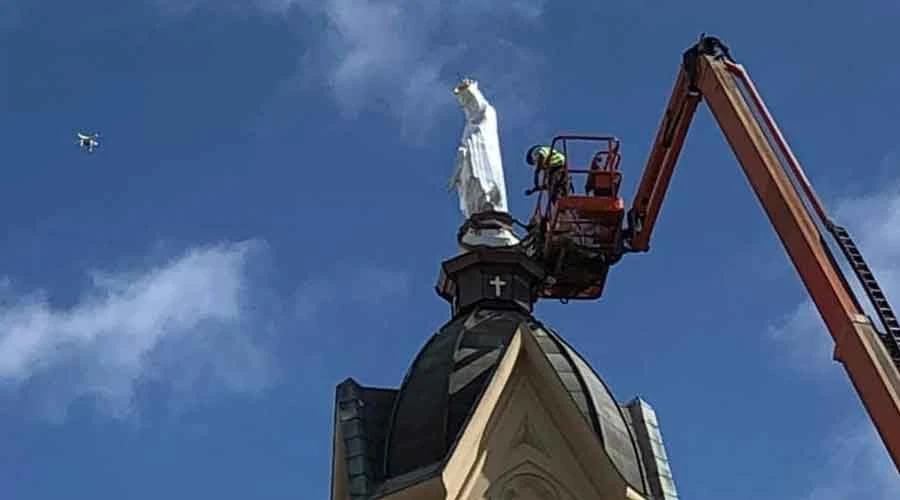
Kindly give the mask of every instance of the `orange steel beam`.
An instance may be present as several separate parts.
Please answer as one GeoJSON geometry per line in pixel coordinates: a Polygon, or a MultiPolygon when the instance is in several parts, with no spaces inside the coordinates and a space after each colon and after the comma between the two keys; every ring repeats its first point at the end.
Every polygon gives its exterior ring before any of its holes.
{"type": "Polygon", "coordinates": [[[629,214],[626,247],[630,251],[642,252],[649,250],[649,240],[692,118],[701,99],[706,101],[835,342],[835,357],[842,363],[896,466],[900,472],[900,374],[869,318],[864,313],[801,197],[765,132],[767,129],[785,157],[791,172],[822,223],[831,224],[823,207],[743,67],[730,61],[726,51],[724,55],[702,50],[693,54],[680,71],[629,214]],[[762,126],[738,85],[743,85],[762,121],[762,126]]]}

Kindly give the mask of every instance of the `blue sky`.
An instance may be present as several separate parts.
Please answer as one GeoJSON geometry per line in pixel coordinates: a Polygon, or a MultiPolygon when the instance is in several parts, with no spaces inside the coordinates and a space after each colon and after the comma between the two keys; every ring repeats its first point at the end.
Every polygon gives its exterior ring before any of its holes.
{"type": "MultiPolygon", "coordinates": [[[[898,5],[894,2],[759,2],[739,8],[720,3],[582,2],[439,0],[90,0],[83,2],[0,0],[0,133],[3,139],[0,223],[6,230],[0,249],[0,492],[8,499],[119,498],[319,499],[328,496],[333,386],[351,374],[365,384],[395,386],[427,337],[447,319],[447,306],[432,291],[440,260],[454,254],[458,201],[445,188],[464,120],[449,91],[459,73],[476,78],[498,109],[511,211],[526,219],[532,202],[520,195],[531,179],[521,160],[524,149],[561,131],[612,133],[622,138],[627,193],[638,179],[683,52],[703,30],[723,37],[752,75],[823,198],[858,238],[889,294],[900,297],[900,125],[898,5]],[[78,128],[102,132],[102,149],[88,157],[72,141],[78,128]]],[[[709,112],[700,109],[648,255],[629,257],[612,272],[604,299],[596,303],[539,305],[538,315],[556,328],[591,361],[622,401],[639,394],[657,407],[681,497],[693,499],[894,499],[900,483],[841,367],[830,360],[831,343],[709,112]]]]}

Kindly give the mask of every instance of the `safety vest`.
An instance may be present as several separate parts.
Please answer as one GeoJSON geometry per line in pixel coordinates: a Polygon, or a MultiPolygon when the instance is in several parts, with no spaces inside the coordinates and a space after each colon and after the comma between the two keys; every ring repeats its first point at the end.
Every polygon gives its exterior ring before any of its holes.
{"type": "Polygon", "coordinates": [[[541,159],[541,163],[545,163],[549,155],[549,167],[559,167],[565,165],[565,156],[561,153],[555,150],[556,149],[551,150],[550,146],[543,146],[537,150],[539,158],[541,159]]]}

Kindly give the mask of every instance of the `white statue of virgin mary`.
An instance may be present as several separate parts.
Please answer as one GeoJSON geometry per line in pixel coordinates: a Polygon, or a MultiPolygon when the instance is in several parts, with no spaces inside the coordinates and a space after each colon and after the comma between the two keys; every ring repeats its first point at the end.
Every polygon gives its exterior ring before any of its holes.
{"type": "MultiPolygon", "coordinates": [[[[481,92],[476,81],[465,79],[452,90],[464,110],[466,121],[460,144],[457,151],[455,170],[449,182],[449,189],[456,188],[459,196],[460,209],[467,219],[476,214],[487,212],[508,213],[506,189],[499,141],[497,113],[481,92]]],[[[520,241],[509,229],[494,229],[470,230],[463,238],[463,243],[471,245],[504,246],[514,245],[520,241]]]]}

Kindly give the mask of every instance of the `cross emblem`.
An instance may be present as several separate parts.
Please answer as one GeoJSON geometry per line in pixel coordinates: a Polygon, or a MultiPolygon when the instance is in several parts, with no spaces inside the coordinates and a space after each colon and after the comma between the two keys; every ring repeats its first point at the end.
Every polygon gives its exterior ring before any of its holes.
{"type": "Polygon", "coordinates": [[[502,287],[508,284],[499,277],[501,276],[494,276],[490,282],[488,283],[494,287],[495,295],[497,297],[501,297],[502,287]]]}

